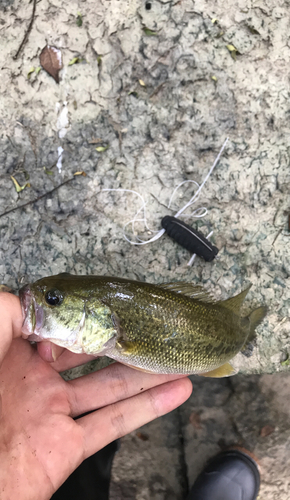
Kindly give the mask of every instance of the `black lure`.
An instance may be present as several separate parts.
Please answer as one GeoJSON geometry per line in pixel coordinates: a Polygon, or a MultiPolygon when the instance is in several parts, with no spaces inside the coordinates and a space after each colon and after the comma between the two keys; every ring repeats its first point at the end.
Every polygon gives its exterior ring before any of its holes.
{"type": "Polygon", "coordinates": [[[206,261],[211,262],[215,257],[218,253],[218,248],[214,246],[199,232],[193,229],[193,228],[182,221],[172,216],[165,216],[161,222],[162,227],[164,228],[167,234],[179,244],[190,252],[197,255],[201,257],[206,261]]]}

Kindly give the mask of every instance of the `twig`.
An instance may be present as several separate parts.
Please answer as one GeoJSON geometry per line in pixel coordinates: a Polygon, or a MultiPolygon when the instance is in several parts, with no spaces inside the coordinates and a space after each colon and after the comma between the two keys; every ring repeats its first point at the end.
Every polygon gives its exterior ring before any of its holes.
{"type": "Polygon", "coordinates": [[[64,185],[74,180],[76,178],[74,177],[71,178],[63,182],[51,190],[41,195],[33,200],[31,200],[21,205],[20,205],[8,210],[0,215],[0,218],[12,212],[25,207],[29,205],[37,202],[41,199],[51,194],[55,191],[57,190],[64,185]]]}
{"type": "Polygon", "coordinates": [[[277,239],[281,233],[283,229],[283,225],[279,230],[274,239],[272,243],[272,245],[273,247],[277,239]]]}
{"type": "Polygon", "coordinates": [[[35,16],[36,6],[37,0],[33,0],[33,6],[32,13],[31,17],[30,22],[27,29],[24,37],[16,53],[13,57],[14,60],[16,60],[28,39],[29,34],[32,28],[35,16]]]}

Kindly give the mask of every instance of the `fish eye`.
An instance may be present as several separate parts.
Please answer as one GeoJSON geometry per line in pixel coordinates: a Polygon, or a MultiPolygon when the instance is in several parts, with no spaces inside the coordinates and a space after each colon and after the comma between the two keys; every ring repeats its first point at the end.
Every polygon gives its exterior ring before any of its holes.
{"type": "Polygon", "coordinates": [[[54,289],[47,291],[45,294],[45,299],[47,303],[48,304],[52,306],[60,306],[63,301],[63,295],[60,291],[56,289],[54,289]]]}

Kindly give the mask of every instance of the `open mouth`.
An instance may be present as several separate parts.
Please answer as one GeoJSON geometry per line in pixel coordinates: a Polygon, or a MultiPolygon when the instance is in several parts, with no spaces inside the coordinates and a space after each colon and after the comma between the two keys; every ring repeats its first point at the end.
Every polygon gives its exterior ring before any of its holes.
{"type": "Polygon", "coordinates": [[[19,293],[22,311],[24,319],[22,327],[22,337],[26,339],[29,335],[31,340],[37,340],[31,338],[32,333],[37,335],[43,324],[44,313],[43,312],[43,308],[37,304],[34,297],[31,292],[29,285],[27,285],[20,290],[19,293]]]}
{"type": "Polygon", "coordinates": [[[24,318],[25,319],[30,306],[32,296],[29,288],[29,285],[25,285],[27,286],[22,287],[19,292],[19,296],[21,304],[22,311],[24,318]]]}

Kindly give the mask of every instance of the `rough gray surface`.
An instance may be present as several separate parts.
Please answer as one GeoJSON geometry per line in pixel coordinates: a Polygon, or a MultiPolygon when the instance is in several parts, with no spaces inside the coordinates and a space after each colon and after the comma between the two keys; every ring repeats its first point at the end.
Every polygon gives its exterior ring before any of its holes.
{"type": "MultiPolygon", "coordinates": [[[[38,2],[33,28],[18,60],[13,60],[29,22],[33,4],[16,0],[1,0],[0,5],[1,50],[0,55],[0,281],[16,289],[24,282],[62,271],[115,275],[154,282],[185,280],[204,283],[219,298],[233,294],[249,281],[254,284],[247,301],[247,308],[266,303],[270,312],[258,332],[257,344],[252,357],[238,356],[235,364],[244,374],[287,370],[289,353],[290,256],[287,217],[290,210],[289,131],[289,1],[218,0],[214,4],[203,0],[152,1],[148,11],[144,1],[98,1],[75,2],[54,0],[38,2]],[[204,189],[197,205],[208,207],[208,215],[197,222],[188,221],[205,233],[214,230],[212,240],[220,249],[219,258],[208,264],[197,258],[192,268],[187,267],[188,253],[166,238],[143,247],[130,246],[122,237],[122,226],[133,217],[140,206],[135,196],[101,192],[104,187],[133,189],[143,194],[147,204],[147,215],[150,228],[159,230],[161,217],[170,212],[166,207],[175,186],[187,179],[202,182],[226,136],[230,138],[226,152],[204,189]],[[47,42],[62,51],[63,68],[59,85],[44,71],[28,73],[39,66],[39,54],[47,42]],[[4,212],[33,200],[55,188],[81,170],[86,173],[37,201],[3,216],[4,212]],[[22,186],[29,178],[30,186],[17,195],[11,179],[12,174],[22,186]],[[59,147],[64,148],[61,173],[57,167],[59,147]],[[74,56],[81,56],[85,62],[68,66],[74,56]],[[78,11],[83,15],[82,27],[76,25],[78,11]],[[226,46],[237,48],[236,61],[226,46]],[[98,145],[110,147],[104,152],[96,152],[98,145]],[[154,30],[155,35],[149,36],[143,28],[154,30]]],[[[255,451],[262,456],[265,475],[261,499],[288,499],[287,457],[288,430],[277,400],[268,388],[275,381],[278,395],[284,388],[288,395],[287,377],[265,375],[260,379],[235,378],[231,381],[213,381],[211,386],[219,388],[211,404],[200,402],[205,422],[212,423],[216,440],[206,434],[205,428],[191,432],[185,416],[184,428],[188,441],[186,456],[189,464],[199,433],[203,436],[203,459],[217,450],[218,435],[227,443],[238,438],[255,443],[255,451]],[[258,429],[264,419],[261,409],[270,407],[268,415],[280,422],[275,432],[263,440],[243,430],[243,426],[258,429]],[[249,413],[241,415],[242,407],[237,406],[237,419],[231,428],[232,413],[223,403],[226,396],[233,405],[238,398],[245,403],[259,389],[259,406],[249,401],[249,413]],[[278,404],[275,415],[270,399],[278,404]],[[224,422],[229,422],[229,435],[224,422]]],[[[154,493],[156,498],[166,498],[165,490],[182,495],[173,478],[172,483],[154,493]]],[[[192,195],[187,187],[175,201],[176,210],[192,195]]],[[[138,483],[142,491],[140,498],[153,498],[149,485],[138,483]]],[[[201,393],[207,392],[209,382],[197,379],[201,393]]],[[[135,227],[141,237],[151,237],[141,224],[135,227]]],[[[182,411],[197,411],[193,398],[182,411]]],[[[120,478],[115,471],[114,480],[118,491],[120,478]]],[[[127,437],[128,446],[135,446],[133,437],[127,437]]],[[[150,440],[139,445],[151,447],[150,440]]],[[[176,455],[173,461],[174,468],[179,459],[176,455]]]]}
{"type": "Polygon", "coordinates": [[[192,377],[193,393],[190,399],[179,409],[169,415],[143,427],[140,431],[150,439],[144,442],[136,437],[136,432],[121,440],[121,447],[114,461],[112,479],[111,500],[132,500],[136,498],[144,500],[172,498],[172,485],[177,478],[182,478],[183,489],[174,489],[175,498],[182,500],[186,497],[185,487],[191,486],[210,458],[232,446],[239,446],[247,449],[254,454],[259,465],[261,475],[260,500],[288,500],[290,495],[289,471],[290,467],[289,447],[290,443],[289,420],[290,396],[290,374],[273,374],[275,375],[251,376],[238,375],[232,378],[216,380],[199,377],[192,377]],[[179,436],[174,453],[168,443],[168,438],[172,439],[172,432],[179,436]],[[158,484],[159,496],[149,489],[158,484]],[[184,451],[184,456],[179,451],[180,442],[184,451]],[[186,478],[182,477],[180,470],[186,473],[186,478]],[[157,469],[159,478],[155,479],[157,469]],[[131,484],[131,489],[125,489],[131,484]],[[174,420],[176,424],[172,427],[174,420]]]}
{"type": "Polygon", "coordinates": [[[118,500],[122,499],[131,500],[181,500],[185,497],[187,489],[187,480],[183,454],[183,445],[179,431],[179,412],[175,411],[141,428],[136,432],[130,434],[121,440],[120,450],[116,455],[114,461],[110,496],[110,500],[118,500]]]}
{"type": "MultiPolygon", "coordinates": [[[[220,298],[237,292],[248,280],[253,283],[248,305],[267,303],[270,312],[261,328],[252,358],[239,357],[235,365],[246,373],[281,371],[290,348],[289,331],[289,233],[286,227],[290,178],[287,139],[289,50],[284,41],[289,20],[288,4],[249,7],[248,2],[218,2],[214,8],[201,1],[183,0],[175,3],[151,2],[151,9],[147,11],[144,2],[100,2],[96,10],[94,2],[85,2],[79,7],[72,2],[52,3],[43,0],[38,3],[34,24],[28,40],[17,60],[13,59],[27,25],[28,9],[25,3],[16,1],[3,7],[1,19],[4,44],[0,55],[1,193],[1,213],[46,193],[82,169],[88,176],[79,177],[38,201],[1,217],[1,281],[16,288],[23,282],[61,271],[111,274],[155,282],[182,280],[205,283],[220,298]],[[123,238],[122,228],[140,206],[135,195],[102,192],[103,187],[134,189],[145,196],[149,226],[158,230],[174,187],[184,180],[190,179],[202,182],[227,134],[230,138],[226,153],[202,192],[197,206],[206,205],[209,214],[195,224],[203,231],[214,230],[213,240],[220,249],[219,258],[209,264],[198,258],[192,268],[185,266],[190,255],[167,238],[143,247],[130,246],[123,238]],[[27,75],[32,67],[39,67],[39,54],[46,42],[61,49],[64,66],[59,86],[44,70],[27,75]],[[18,195],[10,178],[12,174],[22,186],[28,173],[31,186],[18,195]],[[75,55],[81,55],[87,63],[68,65],[75,55]],[[61,173],[56,166],[60,145],[63,149],[61,173]],[[76,16],[81,9],[84,25],[77,27],[76,16]],[[226,45],[237,47],[236,62],[226,45]],[[105,152],[96,151],[97,145],[110,146],[105,152]],[[144,27],[153,30],[156,34],[149,37],[144,27]]],[[[187,187],[175,203],[177,208],[183,205],[190,195],[187,187]]],[[[136,228],[141,236],[149,237],[141,223],[136,228]]]]}

